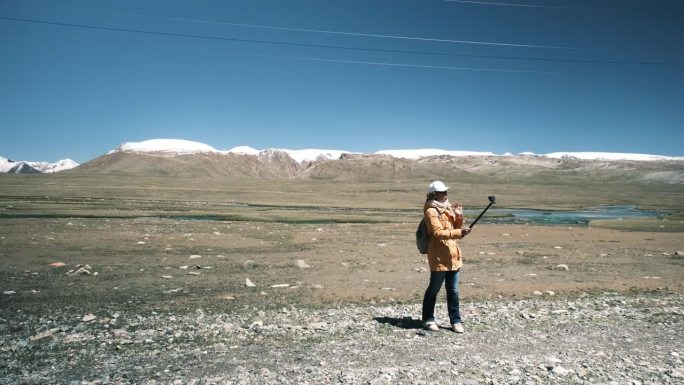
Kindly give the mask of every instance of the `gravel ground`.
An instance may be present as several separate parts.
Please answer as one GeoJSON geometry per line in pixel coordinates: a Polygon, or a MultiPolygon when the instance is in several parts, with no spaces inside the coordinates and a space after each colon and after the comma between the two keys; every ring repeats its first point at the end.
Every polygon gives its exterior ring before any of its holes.
{"type": "MultiPolygon", "coordinates": [[[[445,323],[439,332],[428,332],[420,329],[420,304],[377,306],[348,305],[324,309],[312,309],[295,305],[275,310],[263,310],[250,306],[223,312],[198,308],[174,312],[164,312],[106,309],[90,314],[74,314],[63,308],[42,314],[0,311],[0,384],[405,384],[684,384],[684,294],[657,292],[630,295],[607,293],[566,298],[548,296],[522,300],[503,300],[462,303],[466,334],[452,333],[445,323]]],[[[445,305],[438,304],[436,315],[446,317],[445,305]]]]}

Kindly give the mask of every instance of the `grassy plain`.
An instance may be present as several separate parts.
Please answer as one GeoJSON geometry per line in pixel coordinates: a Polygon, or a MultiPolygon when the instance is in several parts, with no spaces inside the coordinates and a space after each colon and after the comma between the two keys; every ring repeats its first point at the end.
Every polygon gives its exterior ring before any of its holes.
{"type": "MultiPolygon", "coordinates": [[[[353,302],[418,302],[428,278],[426,260],[415,249],[413,235],[421,213],[427,180],[366,181],[346,182],[306,179],[263,181],[63,173],[52,175],[0,175],[0,291],[0,304],[4,311],[37,311],[45,307],[62,306],[88,312],[96,308],[176,309],[215,306],[229,311],[251,306],[276,307],[296,303],[314,306],[353,302]],[[86,265],[91,275],[66,274],[86,265]],[[303,260],[309,268],[295,267],[296,260],[303,260]],[[50,267],[52,262],[64,262],[64,267],[50,267]],[[249,278],[257,287],[245,287],[249,278]]],[[[684,259],[673,254],[684,249],[684,190],[680,184],[634,184],[577,177],[556,179],[530,177],[507,181],[464,173],[444,181],[452,187],[449,198],[461,200],[467,208],[480,209],[487,204],[487,195],[496,195],[498,208],[574,209],[605,204],[631,205],[668,212],[664,219],[632,221],[600,221],[587,226],[478,225],[474,233],[461,242],[465,257],[461,288],[464,299],[503,296],[532,296],[534,291],[552,291],[561,296],[594,291],[683,290],[684,259]]]]}

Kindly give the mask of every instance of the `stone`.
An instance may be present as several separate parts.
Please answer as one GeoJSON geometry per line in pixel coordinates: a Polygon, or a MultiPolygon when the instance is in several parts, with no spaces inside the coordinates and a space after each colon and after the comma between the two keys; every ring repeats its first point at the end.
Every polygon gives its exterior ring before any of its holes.
{"type": "Polygon", "coordinates": [[[50,341],[55,338],[54,337],[54,333],[59,329],[52,329],[48,330],[30,337],[30,341],[35,342],[46,342],[50,341]]]}
{"type": "Polygon", "coordinates": [[[307,325],[308,329],[312,330],[321,331],[325,330],[328,328],[328,324],[325,322],[312,322],[314,323],[310,323],[307,325]]]}
{"type": "Polygon", "coordinates": [[[91,273],[89,270],[84,267],[82,267],[80,268],[74,272],[73,271],[73,275],[90,275],[91,273]]]}
{"type": "Polygon", "coordinates": [[[531,313],[524,311],[521,313],[521,317],[525,319],[532,319],[536,318],[536,315],[533,313],[531,313]]]}
{"type": "Polygon", "coordinates": [[[552,370],[553,373],[560,376],[565,376],[572,373],[574,371],[565,368],[559,365],[557,366],[555,366],[552,370]]]}
{"type": "Polygon", "coordinates": [[[245,282],[245,286],[248,287],[256,287],[256,285],[248,278],[246,278],[245,282]]]}
{"type": "Polygon", "coordinates": [[[251,269],[255,268],[257,264],[256,261],[252,260],[246,260],[243,264],[243,268],[247,269],[251,269]]]}
{"type": "Polygon", "coordinates": [[[190,254],[189,259],[199,259],[203,257],[200,255],[191,255],[190,254]]]}
{"type": "Polygon", "coordinates": [[[311,267],[303,260],[300,259],[295,261],[295,266],[300,269],[307,269],[311,267]]]}
{"type": "Polygon", "coordinates": [[[130,337],[129,336],[129,334],[127,330],[123,329],[113,329],[112,332],[113,336],[118,339],[122,339],[130,337]]]}
{"type": "Polygon", "coordinates": [[[569,269],[568,265],[564,264],[560,264],[554,267],[555,270],[568,271],[569,271],[569,269]]]}
{"type": "Polygon", "coordinates": [[[82,321],[85,322],[89,322],[95,320],[97,317],[95,315],[91,314],[87,314],[82,317],[82,321]]]}

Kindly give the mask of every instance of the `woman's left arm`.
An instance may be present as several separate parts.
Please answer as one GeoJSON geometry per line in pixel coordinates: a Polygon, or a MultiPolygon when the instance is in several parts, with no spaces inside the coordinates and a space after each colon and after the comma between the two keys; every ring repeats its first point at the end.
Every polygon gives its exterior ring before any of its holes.
{"type": "Polygon", "coordinates": [[[454,228],[460,230],[460,238],[465,237],[470,231],[470,227],[463,228],[464,217],[463,212],[463,207],[461,201],[457,201],[452,204],[452,209],[454,213],[454,217],[453,224],[454,228]]]}

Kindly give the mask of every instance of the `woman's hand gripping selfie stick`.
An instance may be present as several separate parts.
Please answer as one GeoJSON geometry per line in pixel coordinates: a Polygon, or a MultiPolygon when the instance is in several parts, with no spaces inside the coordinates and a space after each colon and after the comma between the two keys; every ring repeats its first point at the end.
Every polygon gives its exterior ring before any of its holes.
{"type": "Polygon", "coordinates": [[[488,196],[489,201],[490,203],[489,204],[475,220],[470,224],[468,228],[470,232],[474,226],[480,219],[491,206],[496,203],[496,199],[495,196],[488,196]]]}

